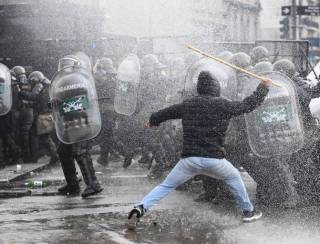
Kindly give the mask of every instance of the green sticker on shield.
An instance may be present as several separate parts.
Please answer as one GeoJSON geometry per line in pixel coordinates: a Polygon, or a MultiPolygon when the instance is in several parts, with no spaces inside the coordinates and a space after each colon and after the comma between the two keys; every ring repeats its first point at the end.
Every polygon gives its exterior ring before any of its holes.
{"type": "Polygon", "coordinates": [[[86,110],[89,106],[89,102],[87,96],[83,95],[82,96],[78,96],[67,99],[63,101],[60,107],[60,112],[63,114],[82,111],[86,110]]]}
{"type": "Polygon", "coordinates": [[[286,106],[281,105],[279,106],[273,106],[265,108],[257,114],[257,122],[261,124],[270,123],[279,123],[288,121],[292,116],[291,117],[291,112],[289,108],[286,106]]]}

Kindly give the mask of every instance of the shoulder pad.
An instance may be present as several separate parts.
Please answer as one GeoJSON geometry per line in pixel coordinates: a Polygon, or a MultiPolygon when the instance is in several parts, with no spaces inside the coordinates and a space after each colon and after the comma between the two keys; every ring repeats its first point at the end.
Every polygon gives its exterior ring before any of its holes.
{"type": "Polygon", "coordinates": [[[42,91],[43,87],[44,87],[43,84],[39,83],[37,84],[36,84],[32,90],[33,93],[38,94],[42,91]]]}

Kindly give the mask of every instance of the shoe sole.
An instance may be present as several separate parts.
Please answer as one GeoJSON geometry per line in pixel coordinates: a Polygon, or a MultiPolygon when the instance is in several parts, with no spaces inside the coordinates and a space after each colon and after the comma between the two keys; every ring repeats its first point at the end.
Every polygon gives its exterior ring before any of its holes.
{"type": "Polygon", "coordinates": [[[127,229],[132,231],[136,229],[137,225],[140,220],[140,219],[135,216],[137,215],[133,215],[126,223],[126,225],[125,223],[127,229]]]}
{"type": "Polygon", "coordinates": [[[103,190],[103,188],[99,189],[99,190],[94,192],[94,193],[86,195],[85,196],[81,195],[82,198],[87,198],[87,197],[95,195],[101,193],[103,190]]]}
{"type": "Polygon", "coordinates": [[[263,215],[261,212],[260,214],[249,218],[242,218],[242,220],[244,223],[248,223],[256,221],[260,219],[260,217],[261,219],[263,215]]]}

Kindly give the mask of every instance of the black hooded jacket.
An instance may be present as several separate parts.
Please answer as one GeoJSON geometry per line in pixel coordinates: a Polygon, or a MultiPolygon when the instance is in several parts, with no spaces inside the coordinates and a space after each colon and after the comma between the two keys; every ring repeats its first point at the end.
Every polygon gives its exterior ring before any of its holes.
{"type": "Polygon", "coordinates": [[[157,126],[164,121],[172,119],[182,119],[183,131],[183,147],[182,156],[183,158],[195,156],[200,157],[221,158],[225,158],[226,154],[224,147],[226,132],[231,118],[242,114],[251,112],[259,105],[263,102],[268,92],[268,88],[264,85],[260,84],[252,95],[246,98],[241,102],[228,100],[220,96],[220,86],[217,80],[207,71],[204,71],[199,74],[197,89],[199,95],[195,97],[152,114],[150,118],[150,125],[157,126]]]}

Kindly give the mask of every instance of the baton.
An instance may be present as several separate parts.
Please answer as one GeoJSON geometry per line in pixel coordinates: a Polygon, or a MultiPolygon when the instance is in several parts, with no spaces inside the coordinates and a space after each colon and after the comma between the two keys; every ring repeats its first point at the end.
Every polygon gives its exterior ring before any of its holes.
{"type": "MultiPolygon", "coordinates": [[[[263,77],[254,73],[239,67],[235,65],[225,61],[223,59],[216,57],[215,57],[204,52],[198,49],[191,46],[192,45],[187,44],[186,47],[204,56],[214,60],[227,66],[237,70],[241,72],[251,76],[260,80],[264,80],[266,78],[264,77],[263,77]]],[[[282,85],[278,84],[274,82],[272,82],[272,85],[282,88],[282,85]]]]}

